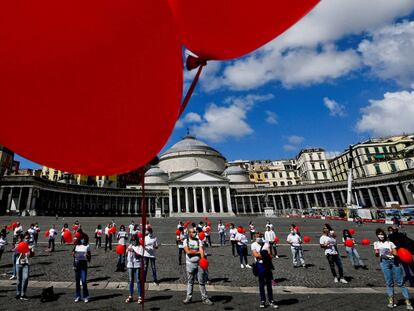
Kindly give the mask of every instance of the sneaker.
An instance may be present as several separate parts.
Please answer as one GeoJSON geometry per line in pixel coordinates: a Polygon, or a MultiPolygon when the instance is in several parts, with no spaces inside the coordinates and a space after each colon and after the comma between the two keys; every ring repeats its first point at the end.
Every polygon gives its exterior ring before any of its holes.
{"type": "Polygon", "coordinates": [[[242,263],[241,266],[242,270],[244,267],[244,265],[242,263]]]}
{"type": "Polygon", "coordinates": [[[348,280],[347,282],[344,278],[340,278],[339,282],[340,280],[340,283],[347,284],[348,284],[348,280]]]}
{"type": "Polygon", "coordinates": [[[202,303],[206,305],[209,305],[210,306],[214,304],[209,298],[207,298],[203,300],[202,303]]]}
{"type": "Polygon", "coordinates": [[[339,281],[337,277],[334,278],[334,283],[338,283],[339,281]]]}
{"type": "Polygon", "coordinates": [[[394,301],[393,297],[388,297],[388,302],[387,307],[390,308],[394,308],[394,301]]]}
{"type": "Polygon", "coordinates": [[[405,299],[406,309],[409,310],[414,310],[409,299],[407,299],[406,301],[405,299]]]}
{"type": "Polygon", "coordinates": [[[159,282],[158,281],[154,281],[153,283],[155,286],[159,286],[159,282]]]}
{"type": "Polygon", "coordinates": [[[17,278],[15,277],[17,276],[13,275],[8,279],[12,280],[17,278]]]}
{"type": "Polygon", "coordinates": [[[19,294],[15,296],[15,299],[20,299],[20,295],[19,294]]]}
{"type": "Polygon", "coordinates": [[[191,303],[191,298],[188,297],[184,300],[183,301],[184,304],[188,304],[191,303]]]}
{"type": "Polygon", "coordinates": [[[272,300],[269,304],[270,308],[278,309],[279,307],[280,306],[276,305],[272,300]]]}
{"type": "Polygon", "coordinates": [[[74,302],[76,303],[80,301],[80,297],[76,297],[78,298],[75,298],[74,302]]]}
{"type": "Polygon", "coordinates": [[[278,259],[280,257],[277,255],[274,257],[278,259]]]}
{"type": "Polygon", "coordinates": [[[89,297],[85,297],[87,298],[84,298],[84,302],[87,303],[89,302],[89,297]]]}
{"type": "Polygon", "coordinates": [[[25,295],[24,295],[20,297],[20,300],[27,301],[28,299],[29,298],[25,295]]]}
{"type": "Polygon", "coordinates": [[[245,267],[250,268],[252,268],[251,265],[248,264],[247,263],[245,267]]]}
{"type": "Polygon", "coordinates": [[[130,295],[125,301],[127,303],[129,303],[133,301],[133,299],[130,295]]]}
{"type": "Polygon", "coordinates": [[[265,302],[262,301],[259,306],[259,308],[265,308],[266,306],[265,302]]]}
{"type": "Polygon", "coordinates": [[[138,301],[137,302],[138,304],[142,304],[142,298],[140,297],[138,297],[138,301]]]}

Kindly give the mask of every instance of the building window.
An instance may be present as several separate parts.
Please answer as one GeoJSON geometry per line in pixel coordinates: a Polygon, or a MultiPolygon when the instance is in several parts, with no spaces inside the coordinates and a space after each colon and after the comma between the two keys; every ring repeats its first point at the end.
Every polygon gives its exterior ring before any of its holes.
{"type": "Polygon", "coordinates": [[[315,164],[313,163],[310,165],[312,166],[312,170],[315,170],[315,164]]]}
{"type": "Polygon", "coordinates": [[[375,148],[375,153],[378,154],[380,153],[379,147],[375,147],[374,150],[375,148]]]}
{"type": "Polygon", "coordinates": [[[393,173],[398,171],[398,169],[396,164],[393,160],[391,163],[390,161],[391,172],[393,173]]]}
{"type": "Polygon", "coordinates": [[[318,179],[318,174],[315,172],[313,173],[314,179],[318,179]]]}
{"type": "Polygon", "coordinates": [[[250,179],[254,179],[254,175],[252,174],[250,174],[250,179]]]}
{"type": "Polygon", "coordinates": [[[382,174],[381,169],[379,164],[375,164],[374,166],[376,171],[376,174],[382,174]]]}
{"type": "Polygon", "coordinates": [[[406,159],[405,162],[408,170],[409,169],[414,168],[414,161],[411,159],[406,159]]]}
{"type": "Polygon", "coordinates": [[[368,156],[370,153],[369,148],[363,148],[365,149],[365,152],[368,156]]]}
{"type": "Polygon", "coordinates": [[[279,177],[282,178],[283,176],[282,172],[279,172],[279,177]]]}
{"type": "Polygon", "coordinates": [[[323,174],[324,179],[327,179],[327,173],[326,172],[322,172],[323,174]]]}
{"type": "Polygon", "coordinates": [[[293,184],[291,183],[293,182],[289,181],[286,183],[290,186],[293,184]]]}
{"type": "Polygon", "coordinates": [[[273,182],[273,186],[276,187],[278,186],[278,183],[277,182],[273,182]]]}
{"type": "Polygon", "coordinates": [[[285,186],[285,182],[283,181],[281,181],[280,184],[281,186],[285,186]]]}
{"type": "Polygon", "coordinates": [[[320,163],[320,165],[321,169],[325,169],[325,165],[322,163],[320,163]]]}

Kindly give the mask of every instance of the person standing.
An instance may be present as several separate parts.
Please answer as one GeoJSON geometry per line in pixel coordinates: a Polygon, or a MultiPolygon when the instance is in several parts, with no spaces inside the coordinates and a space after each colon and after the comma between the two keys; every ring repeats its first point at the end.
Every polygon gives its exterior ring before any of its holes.
{"type": "Polygon", "coordinates": [[[95,247],[96,249],[101,248],[102,238],[103,233],[102,228],[103,227],[99,224],[95,230],[95,247]]]}
{"type": "Polygon", "coordinates": [[[274,230],[274,227],[272,223],[271,224],[269,220],[267,220],[266,225],[267,226],[265,226],[267,231],[268,227],[270,227],[271,230],[274,230]]]}
{"type": "Polygon", "coordinates": [[[367,268],[362,260],[359,255],[354,245],[355,241],[351,234],[350,234],[349,230],[345,229],[344,231],[343,229],[343,241],[345,245],[346,252],[351,263],[351,265],[353,265],[355,269],[361,268],[365,270],[367,270],[367,268]],[[348,240],[352,241],[353,246],[348,246],[346,241],[350,241],[348,240]]]}
{"type": "Polygon", "coordinates": [[[387,308],[393,308],[397,306],[394,296],[394,280],[396,283],[399,287],[405,300],[407,310],[413,310],[410,300],[408,289],[404,285],[404,281],[402,269],[397,253],[397,247],[393,242],[388,240],[386,235],[384,231],[380,227],[376,231],[378,241],[374,242],[375,256],[380,258],[380,266],[384,276],[387,289],[388,301],[387,308]]]}
{"type": "Polygon", "coordinates": [[[134,220],[131,220],[131,222],[129,226],[128,227],[128,231],[129,237],[131,240],[132,236],[136,233],[134,232],[135,230],[135,225],[134,220]]]}
{"type": "MultiPolygon", "coordinates": [[[[28,300],[27,296],[26,295],[28,285],[30,268],[29,263],[29,253],[21,254],[23,253],[18,253],[16,257],[16,262],[17,284],[17,290],[16,299],[24,300],[28,300]]],[[[30,235],[26,232],[24,235],[23,241],[22,242],[29,244],[30,235]]]]}
{"type": "Polygon", "coordinates": [[[322,236],[320,238],[320,246],[325,250],[324,252],[329,264],[332,274],[334,277],[334,282],[336,283],[340,282],[345,284],[348,283],[343,276],[343,265],[338,252],[336,243],[336,239],[330,235],[330,231],[328,228],[324,227],[322,236]],[[337,266],[339,275],[339,280],[335,269],[335,265],[337,266]]]}
{"type": "Polygon", "coordinates": [[[242,269],[246,267],[250,268],[252,267],[248,264],[247,255],[247,248],[248,240],[246,236],[245,235],[245,231],[243,227],[239,226],[237,230],[237,233],[235,239],[237,242],[237,248],[240,260],[240,265],[242,269]],[[243,260],[245,263],[245,265],[243,265],[243,260]]]}
{"type": "Polygon", "coordinates": [[[0,261],[1,259],[3,254],[6,249],[7,241],[7,231],[6,229],[2,229],[0,232],[0,261]]]}
{"type": "Polygon", "coordinates": [[[143,255],[143,247],[139,245],[138,240],[136,235],[131,235],[130,243],[127,249],[127,265],[129,281],[129,295],[125,302],[128,303],[133,302],[134,285],[135,281],[137,285],[138,299],[137,303],[140,304],[142,303],[142,293],[140,280],[141,270],[141,259],[143,255]]]}
{"type": "Polygon", "coordinates": [[[263,233],[257,232],[255,240],[251,245],[251,250],[255,263],[255,268],[254,268],[257,273],[259,283],[260,303],[259,307],[264,308],[267,306],[277,309],[279,307],[275,303],[273,299],[273,292],[272,285],[273,275],[272,271],[274,268],[270,256],[270,244],[265,241],[263,233]],[[268,303],[266,300],[265,287],[266,287],[268,299],[268,303]]]}
{"type": "Polygon", "coordinates": [[[252,221],[250,221],[249,224],[250,238],[252,242],[253,242],[253,241],[255,238],[256,233],[256,229],[252,221]]]}
{"type": "Polygon", "coordinates": [[[113,225],[109,224],[105,227],[105,250],[106,252],[109,247],[109,250],[112,250],[112,226],[113,225]]]}
{"type": "Polygon", "coordinates": [[[68,229],[68,225],[69,224],[65,223],[62,228],[61,231],[61,238],[60,243],[61,245],[66,244],[64,237],[64,233],[68,230],[70,229],[68,229]]]}
{"type": "Polygon", "coordinates": [[[51,225],[53,226],[49,229],[48,246],[50,252],[54,252],[55,248],[55,238],[57,234],[56,230],[55,229],[55,225],[51,225]]]}
{"type": "Polygon", "coordinates": [[[295,268],[299,267],[299,265],[306,268],[306,266],[303,254],[302,243],[302,239],[298,233],[293,229],[291,228],[290,234],[288,235],[287,239],[287,243],[291,245],[292,258],[293,262],[293,267],[295,268]]]}
{"type": "Polygon", "coordinates": [[[128,236],[127,232],[125,230],[125,226],[121,224],[119,232],[117,234],[118,245],[122,245],[124,248],[124,253],[118,255],[118,259],[116,272],[124,272],[125,270],[125,259],[126,243],[128,236]]]}
{"type": "Polygon", "coordinates": [[[210,246],[212,246],[211,241],[211,224],[212,223],[208,222],[204,225],[203,230],[204,234],[205,233],[206,242],[206,246],[212,247],[210,246]]]}
{"type": "Polygon", "coordinates": [[[15,244],[13,244],[12,253],[12,260],[13,266],[12,271],[12,275],[10,278],[10,280],[16,279],[17,275],[17,259],[19,255],[16,248],[19,243],[23,241],[24,237],[23,234],[20,234],[16,239],[15,244]]]}
{"type": "Polygon", "coordinates": [[[89,300],[89,294],[87,286],[87,272],[88,264],[91,260],[91,254],[89,246],[89,239],[87,235],[82,232],[79,238],[75,242],[75,246],[73,252],[72,252],[74,260],[73,264],[75,273],[76,292],[75,293],[75,304],[81,300],[81,293],[80,284],[82,281],[83,293],[83,299],[86,304],[89,300]]]}
{"type": "Polygon", "coordinates": [[[185,239],[187,239],[186,235],[184,233],[184,229],[183,227],[179,227],[178,229],[179,233],[180,234],[176,236],[178,249],[178,261],[179,265],[182,265],[182,256],[184,249],[184,248],[183,244],[185,239]]]}
{"type": "Polygon", "coordinates": [[[16,222],[16,227],[14,228],[13,239],[13,245],[15,245],[18,238],[22,233],[23,235],[23,228],[21,224],[19,223],[21,222],[16,222]]]}
{"type": "Polygon", "coordinates": [[[220,242],[220,246],[225,246],[225,226],[222,222],[222,220],[219,220],[218,227],[219,238],[220,242]]]}
{"type": "Polygon", "coordinates": [[[40,231],[41,231],[39,226],[38,223],[37,224],[36,222],[34,227],[36,231],[34,234],[34,243],[36,247],[37,245],[38,239],[40,231]]]}
{"type": "Polygon", "coordinates": [[[35,253],[34,252],[34,245],[35,247],[34,236],[36,231],[34,227],[34,224],[31,224],[30,227],[27,232],[28,233],[30,237],[29,239],[30,253],[30,257],[33,257],[35,253]]]}
{"type": "Polygon", "coordinates": [[[230,225],[229,236],[229,238],[231,243],[232,249],[232,253],[233,257],[236,257],[237,246],[237,242],[235,238],[237,233],[237,229],[236,229],[234,224],[232,222],[230,225]]]}
{"type": "Polygon", "coordinates": [[[151,264],[152,273],[154,284],[158,285],[157,273],[156,268],[156,261],[155,250],[158,249],[158,243],[157,239],[153,234],[152,228],[150,226],[147,230],[147,234],[145,237],[144,257],[145,267],[145,280],[146,280],[149,264],[151,264]]]}
{"type": "Polygon", "coordinates": [[[196,277],[199,284],[200,291],[202,298],[202,303],[208,305],[214,305],[207,295],[205,284],[206,278],[204,270],[199,267],[199,262],[201,258],[204,258],[205,254],[203,245],[197,238],[197,234],[196,229],[192,228],[188,230],[188,239],[185,239],[183,244],[186,255],[186,261],[187,283],[187,294],[185,299],[183,302],[184,304],[188,304],[192,302],[194,279],[195,281],[196,277]]]}
{"type": "Polygon", "coordinates": [[[273,229],[272,230],[272,226],[266,226],[266,230],[264,236],[265,240],[268,242],[271,247],[271,252],[274,258],[279,258],[277,254],[277,246],[275,241],[276,237],[276,235],[273,229]]]}

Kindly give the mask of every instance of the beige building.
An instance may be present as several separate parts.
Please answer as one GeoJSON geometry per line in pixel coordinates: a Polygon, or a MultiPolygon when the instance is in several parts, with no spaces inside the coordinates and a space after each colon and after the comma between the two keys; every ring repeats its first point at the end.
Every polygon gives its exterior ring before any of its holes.
{"type": "Polygon", "coordinates": [[[297,157],[297,168],[299,172],[299,175],[303,184],[311,184],[315,183],[328,182],[332,180],[327,159],[326,158],[325,150],[321,148],[307,148],[300,151],[297,157]]]}
{"type": "MultiPolygon", "coordinates": [[[[370,177],[384,174],[393,173],[403,170],[414,168],[414,135],[401,135],[397,136],[392,136],[383,138],[371,139],[361,143],[358,143],[352,146],[353,166],[353,177],[356,178],[370,177]]],[[[349,148],[342,153],[329,161],[329,166],[332,177],[334,181],[342,181],[347,179],[348,163],[350,156],[349,148]]]]}
{"type": "Polygon", "coordinates": [[[10,172],[13,168],[13,164],[14,154],[12,151],[7,148],[0,145],[0,176],[2,176],[7,172],[11,173],[10,172]]]}

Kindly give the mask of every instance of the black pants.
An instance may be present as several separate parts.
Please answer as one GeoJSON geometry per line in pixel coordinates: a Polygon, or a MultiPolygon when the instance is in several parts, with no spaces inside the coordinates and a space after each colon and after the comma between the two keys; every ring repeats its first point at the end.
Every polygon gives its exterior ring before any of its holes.
{"type": "Polygon", "coordinates": [[[102,237],[97,237],[96,240],[96,248],[101,248],[102,237]]]}
{"type": "Polygon", "coordinates": [[[182,263],[182,258],[183,250],[185,249],[181,248],[178,248],[178,262],[180,266],[182,263]]]}
{"type": "Polygon", "coordinates": [[[207,237],[206,235],[207,242],[208,240],[208,245],[211,246],[212,245],[211,242],[211,237],[209,234],[207,237]]]}
{"type": "Polygon", "coordinates": [[[334,255],[328,255],[330,254],[326,255],[332,274],[335,277],[337,277],[337,274],[335,269],[335,265],[337,266],[339,275],[339,278],[343,278],[343,265],[341,260],[338,254],[334,255]]]}
{"type": "Polygon", "coordinates": [[[233,256],[236,256],[237,248],[237,241],[231,240],[232,252],[233,256]]]}
{"type": "Polygon", "coordinates": [[[51,252],[53,252],[55,249],[55,239],[49,239],[49,241],[48,246],[51,252]]]}
{"type": "Polygon", "coordinates": [[[110,251],[111,249],[112,251],[112,235],[106,235],[105,238],[105,251],[106,251],[108,247],[110,251]]]}
{"type": "Polygon", "coordinates": [[[251,241],[252,239],[253,241],[255,234],[255,232],[250,232],[251,241]]]}

